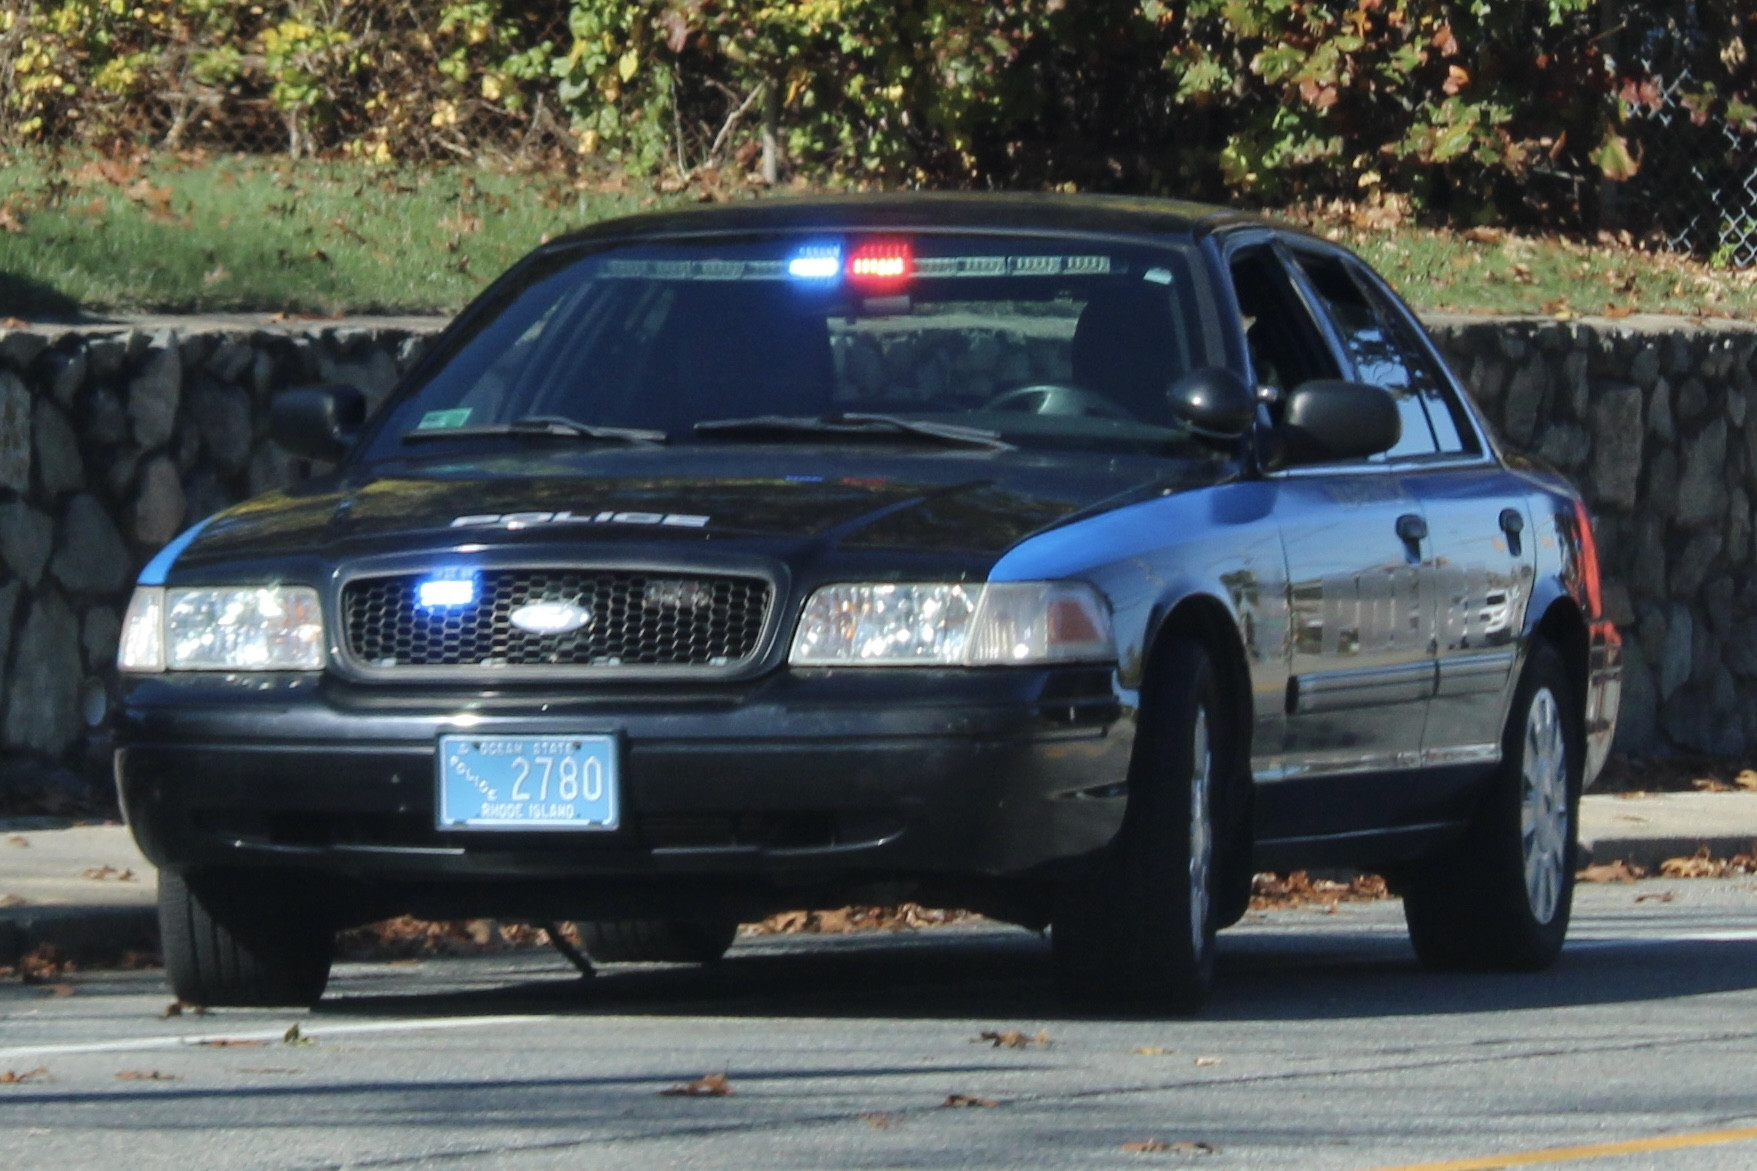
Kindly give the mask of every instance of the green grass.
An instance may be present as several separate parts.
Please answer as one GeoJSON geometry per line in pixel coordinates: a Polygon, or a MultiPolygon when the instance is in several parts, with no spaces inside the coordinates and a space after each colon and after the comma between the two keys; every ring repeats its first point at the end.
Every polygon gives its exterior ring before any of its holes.
{"type": "MultiPolygon", "coordinates": [[[[38,319],[87,312],[443,313],[457,310],[498,273],[545,238],[603,218],[689,198],[632,182],[585,182],[560,173],[525,173],[463,164],[415,169],[251,156],[155,155],[117,162],[92,156],[22,151],[0,157],[0,316],[38,319]]],[[[1529,237],[1484,230],[1462,233],[1418,228],[1382,208],[1337,207],[1293,213],[1293,218],[1358,250],[1421,310],[1562,315],[1647,313],[1750,317],[1757,313],[1757,270],[1737,273],[1608,241],[1593,246],[1560,237],[1529,237]]]]}
{"type": "Polygon", "coordinates": [[[454,167],[396,170],[360,164],[229,157],[192,161],[166,156],[138,164],[77,159],[54,166],[41,156],[15,156],[0,166],[0,314],[29,318],[81,309],[93,312],[277,311],[314,313],[447,312],[458,309],[511,263],[549,236],[657,201],[651,191],[586,189],[561,176],[454,167]]]}

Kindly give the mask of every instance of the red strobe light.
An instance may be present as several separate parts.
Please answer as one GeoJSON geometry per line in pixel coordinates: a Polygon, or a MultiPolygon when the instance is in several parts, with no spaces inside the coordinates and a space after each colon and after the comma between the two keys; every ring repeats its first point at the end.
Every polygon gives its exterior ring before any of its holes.
{"type": "Polygon", "coordinates": [[[890,284],[905,280],[912,274],[914,266],[911,247],[905,241],[874,241],[859,245],[850,253],[847,264],[847,272],[850,279],[876,284],[890,284]]]}

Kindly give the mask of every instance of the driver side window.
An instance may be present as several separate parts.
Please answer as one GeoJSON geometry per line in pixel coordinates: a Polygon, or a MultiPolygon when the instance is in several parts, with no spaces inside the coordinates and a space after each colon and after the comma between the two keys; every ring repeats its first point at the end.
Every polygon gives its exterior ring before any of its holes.
{"type": "Polygon", "coordinates": [[[1286,392],[1311,379],[1335,379],[1341,374],[1306,305],[1292,285],[1276,253],[1266,244],[1240,250],[1230,259],[1230,272],[1256,382],[1286,392]]]}

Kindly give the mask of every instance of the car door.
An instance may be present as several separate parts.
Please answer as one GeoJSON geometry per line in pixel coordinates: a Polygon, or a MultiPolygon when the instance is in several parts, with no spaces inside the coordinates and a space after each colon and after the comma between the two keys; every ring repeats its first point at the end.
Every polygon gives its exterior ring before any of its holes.
{"type": "Polygon", "coordinates": [[[1431,767],[1498,759],[1502,715],[1533,571],[1524,492],[1490,455],[1484,438],[1415,319],[1388,288],[1353,258],[1308,245],[1292,251],[1300,268],[1326,306],[1355,367],[1354,377],[1393,391],[1404,418],[1404,438],[1383,460],[1419,506],[1427,531],[1421,568],[1423,604],[1430,614],[1437,664],[1436,686],[1422,737],[1422,764],[1431,767]]]}
{"type": "MultiPolygon", "coordinates": [[[[1277,755],[1257,745],[1258,833],[1263,840],[1315,837],[1361,829],[1363,802],[1340,799],[1337,777],[1370,778],[1418,764],[1428,703],[1435,687],[1432,649],[1420,587],[1420,508],[1385,462],[1358,461],[1296,468],[1275,474],[1275,512],[1287,562],[1290,617],[1285,732],[1277,755]]],[[[1254,375],[1262,386],[1286,391],[1311,378],[1335,378],[1344,374],[1332,334],[1292,276],[1282,252],[1264,240],[1229,251],[1229,267],[1254,375]]]]}

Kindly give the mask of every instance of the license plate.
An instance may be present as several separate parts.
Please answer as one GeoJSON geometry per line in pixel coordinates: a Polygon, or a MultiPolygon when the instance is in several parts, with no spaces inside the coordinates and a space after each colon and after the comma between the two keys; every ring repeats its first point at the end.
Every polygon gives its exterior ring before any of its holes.
{"type": "Polygon", "coordinates": [[[446,735],[439,738],[437,826],[441,829],[519,830],[615,830],[619,822],[618,760],[614,738],[607,736],[499,736],[446,735]]]}

